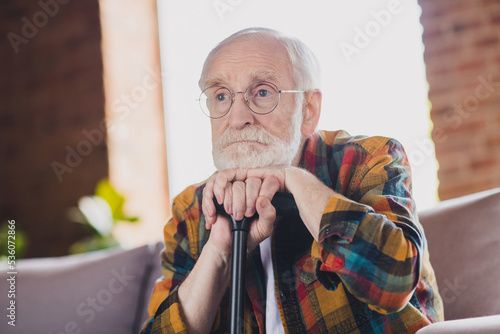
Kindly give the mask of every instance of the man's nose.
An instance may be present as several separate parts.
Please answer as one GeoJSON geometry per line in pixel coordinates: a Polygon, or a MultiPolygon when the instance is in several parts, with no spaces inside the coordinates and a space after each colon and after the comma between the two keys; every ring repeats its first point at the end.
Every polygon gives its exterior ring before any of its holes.
{"type": "Polygon", "coordinates": [[[241,129],[247,125],[253,125],[255,122],[254,114],[250,109],[245,100],[245,96],[243,92],[236,92],[234,97],[234,101],[228,116],[230,118],[229,122],[231,127],[235,129],[241,129]]]}

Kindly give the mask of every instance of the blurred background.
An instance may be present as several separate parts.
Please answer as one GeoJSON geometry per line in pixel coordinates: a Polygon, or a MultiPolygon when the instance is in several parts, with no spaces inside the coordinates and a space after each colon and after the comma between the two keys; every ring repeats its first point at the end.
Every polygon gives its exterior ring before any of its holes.
{"type": "Polygon", "coordinates": [[[1,254],[5,249],[7,221],[15,220],[19,257],[57,256],[116,246],[133,247],[162,239],[162,229],[169,217],[171,200],[188,185],[202,181],[213,173],[209,121],[200,111],[196,101],[199,94],[197,83],[204,59],[217,42],[240,29],[253,26],[270,27],[300,38],[316,53],[322,68],[322,88],[324,99],[320,128],[328,130],[344,129],[352,134],[392,136],[403,142],[412,166],[415,198],[419,210],[425,210],[440,201],[500,186],[500,0],[342,1],[272,1],[218,0],[187,2],[178,0],[78,0],[4,0],[0,4],[0,212],[1,254]]]}

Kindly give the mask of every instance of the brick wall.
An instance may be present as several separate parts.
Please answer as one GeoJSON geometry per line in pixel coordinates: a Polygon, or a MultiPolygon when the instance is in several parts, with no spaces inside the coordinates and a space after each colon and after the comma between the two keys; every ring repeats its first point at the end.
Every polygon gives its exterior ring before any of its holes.
{"type": "Polygon", "coordinates": [[[28,257],[65,255],[69,245],[87,234],[86,229],[67,218],[67,209],[75,205],[79,197],[93,193],[95,184],[99,179],[108,175],[107,147],[104,140],[91,144],[81,130],[99,129],[100,123],[104,118],[104,96],[102,75],[101,38],[98,1],[94,0],[78,1],[51,1],[56,5],[44,10],[37,1],[18,0],[0,2],[0,134],[0,154],[1,224],[7,219],[15,219],[18,230],[24,230],[29,238],[28,257]]]}
{"type": "Polygon", "coordinates": [[[96,0],[75,1],[65,0],[10,0],[0,2],[0,170],[0,224],[15,218],[17,229],[25,231],[29,239],[28,257],[54,256],[66,254],[70,245],[88,234],[87,229],[68,218],[68,209],[75,206],[81,196],[92,194],[96,184],[102,177],[109,177],[112,183],[127,199],[125,210],[128,215],[140,217],[140,223],[133,225],[119,224],[115,236],[129,246],[162,239],[162,227],[169,214],[164,128],[161,92],[161,79],[156,12],[156,1],[96,0]]]}
{"type": "Polygon", "coordinates": [[[442,200],[456,197],[500,186],[500,0],[418,0],[422,10],[421,22],[424,28],[423,37],[425,48],[424,55],[429,86],[429,99],[432,105],[431,118],[434,125],[432,136],[435,143],[437,159],[439,164],[439,195],[442,200]]]}

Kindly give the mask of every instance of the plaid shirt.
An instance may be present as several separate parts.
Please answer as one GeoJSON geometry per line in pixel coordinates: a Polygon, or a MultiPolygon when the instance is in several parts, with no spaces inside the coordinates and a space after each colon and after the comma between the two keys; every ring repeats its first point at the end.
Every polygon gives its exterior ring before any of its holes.
{"type": "MultiPolygon", "coordinates": [[[[330,199],[324,211],[320,225],[319,243],[315,241],[298,217],[283,217],[277,225],[272,242],[272,251],[277,302],[285,333],[413,333],[432,322],[443,320],[443,310],[428,252],[424,233],[417,217],[415,206],[411,196],[411,181],[410,168],[403,148],[396,140],[380,137],[352,137],[343,131],[331,132],[320,131],[307,140],[300,166],[312,173],[336,192],[330,199]]],[[[177,289],[194,266],[209,236],[200,206],[204,184],[188,188],[173,201],[173,217],[164,228],[166,250],[162,254],[163,279],[157,282],[149,306],[150,320],[145,324],[144,333],[188,333],[181,316],[177,289]]],[[[258,247],[247,257],[246,282],[245,333],[265,333],[265,318],[266,294],[265,275],[258,247]]],[[[229,326],[229,292],[225,293],[212,328],[213,333],[227,333],[229,326]]]]}

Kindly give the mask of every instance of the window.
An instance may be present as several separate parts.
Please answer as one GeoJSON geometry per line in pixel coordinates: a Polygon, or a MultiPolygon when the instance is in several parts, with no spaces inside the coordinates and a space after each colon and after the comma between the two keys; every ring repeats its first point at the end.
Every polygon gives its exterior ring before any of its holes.
{"type": "Polygon", "coordinates": [[[160,29],[160,40],[164,78],[164,96],[170,193],[173,198],[187,186],[208,178],[215,170],[212,163],[209,119],[202,114],[196,102],[199,92],[197,84],[204,59],[210,50],[220,41],[234,32],[247,27],[262,26],[279,30],[302,40],[315,52],[322,68],[323,105],[319,128],[327,130],[343,129],[352,134],[392,136],[403,143],[413,168],[414,192],[419,209],[433,206],[437,200],[437,182],[434,146],[430,138],[429,108],[423,58],[422,28],[419,22],[420,8],[416,2],[386,0],[349,2],[311,1],[218,0],[188,3],[178,0],[158,1],[160,29]]]}

